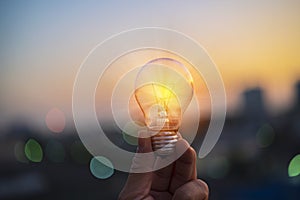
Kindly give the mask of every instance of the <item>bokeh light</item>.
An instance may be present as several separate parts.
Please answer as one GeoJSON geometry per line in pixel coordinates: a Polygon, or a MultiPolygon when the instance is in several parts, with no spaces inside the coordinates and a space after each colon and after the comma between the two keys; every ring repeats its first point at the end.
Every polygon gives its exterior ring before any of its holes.
{"type": "Polygon", "coordinates": [[[290,162],[288,168],[288,173],[289,177],[294,177],[300,175],[300,154],[299,154],[294,157],[293,158],[290,162]]]}
{"type": "Polygon", "coordinates": [[[76,141],[71,145],[70,149],[70,153],[73,160],[79,164],[88,164],[92,156],[89,153],[84,146],[81,141],[76,141]]]}
{"type": "Polygon", "coordinates": [[[45,120],[46,124],[49,129],[50,130],[55,133],[59,133],[63,131],[65,127],[66,120],[65,119],[65,115],[62,111],[57,108],[52,108],[47,114],[45,120]]]}
{"type": "Polygon", "coordinates": [[[267,124],[264,124],[259,130],[256,135],[256,142],[259,147],[264,148],[270,146],[273,142],[275,137],[275,133],[274,130],[271,125],[267,124]]]}
{"type": "Polygon", "coordinates": [[[25,146],[25,143],[23,141],[19,141],[15,143],[14,148],[14,153],[16,160],[22,163],[28,163],[28,159],[26,158],[24,150],[25,146]]]}
{"type": "Polygon", "coordinates": [[[114,168],[111,162],[111,161],[106,158],[102,156],[95,156],[97,157],[93,157],[90,162],[90,170],[93,175],[97,178],[102,179],[106,179],[112,176],[114,172],[114,168]]]}
{"type": "Polygon", "coordinates": [[[222,156],[218,156],[220,157],[214,157],[213,160],[210,161],[210,164],[208,168],[208,176],[214,179],[220,179],[225,177],[228,173],[230,168],[230,164],[227,158],[222,156]]]}
{"type": "Polygon", "coordinates": [[[50,140],[47,144],[45,149],[45,153],[48,159],[53,162],[59,163],[64,161],[66,153],[65,154],[65,150],[63,146],[60,142],[54,140],[50,140]]]}
{"type": "Polygon", "coordinates": [[[40,145],[37,141],[33,139],[30,139],[26,142],[25,147],[25,154],[28,160],[29,160],[33,162],[41,162],[43,158],[43,153],[42,149],[40,145]]]}

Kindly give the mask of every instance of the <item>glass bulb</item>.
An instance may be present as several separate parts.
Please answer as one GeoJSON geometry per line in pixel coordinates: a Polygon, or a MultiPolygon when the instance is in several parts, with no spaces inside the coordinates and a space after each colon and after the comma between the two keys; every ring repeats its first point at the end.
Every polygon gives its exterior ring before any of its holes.
{"type": "Polygon", "coordinates": [[[178,138],[177,132],[181,123],[183,113],[189,105],[193,95],[193,80],[191,75],[187,68],[180,62],[171,58],[158,58],[146,63],[140,70],[137,75],[135,83],[135,97],[143,113],[146,124],[151,134],[152,144],[152,148],[160,155],[167,155],[174,151],[175,143],[177,142],[178,138]]]}

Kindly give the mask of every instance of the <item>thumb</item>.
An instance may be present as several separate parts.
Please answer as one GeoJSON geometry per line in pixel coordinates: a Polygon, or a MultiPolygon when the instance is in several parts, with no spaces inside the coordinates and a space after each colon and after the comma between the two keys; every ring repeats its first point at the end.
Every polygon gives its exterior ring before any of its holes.
{"type": "Polygon", "coordinates": [[[133,173],[137,173],[152,172],[153,170],[153,166],[155,162],[155,156],[152,150],[152,146],[150,134],[148,131],[144,130],[143,130],[139,132],[138,145],[137,153],[135,155],[133,159],[130,172],[133,173]]]}
{"type": "Polygon", "coordinates": [[[140,131],[139,134],[138,150],[133,159],[131,169],[126,183],[120,195],[120,199],[143,199],[149,194],[152,182],[152,171],[155,160],[154,152],[153,154],[151,144],[151,138],[147,136],[149,136],[147,131],[140,131]]]}

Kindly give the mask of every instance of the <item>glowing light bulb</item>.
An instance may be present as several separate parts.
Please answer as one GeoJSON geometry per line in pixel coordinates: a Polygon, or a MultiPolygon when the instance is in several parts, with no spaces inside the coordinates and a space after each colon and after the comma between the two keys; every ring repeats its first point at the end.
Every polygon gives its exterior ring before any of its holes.
{"type": "Polygon", "coordinates": [[[150,61],[143,66],[138,73],[135,83],[135,97],[144,115],[145,122],[151,134],[152,144],[153,150],[157,152],[158,155],[167,155],[174,151],[175,144],[178,139],[177,133],[181,123],[183,114],[192,99],[193,93],[193,80],[191,75],[187,68],[180,62],[171,58],[159,58],[150,61]]]}

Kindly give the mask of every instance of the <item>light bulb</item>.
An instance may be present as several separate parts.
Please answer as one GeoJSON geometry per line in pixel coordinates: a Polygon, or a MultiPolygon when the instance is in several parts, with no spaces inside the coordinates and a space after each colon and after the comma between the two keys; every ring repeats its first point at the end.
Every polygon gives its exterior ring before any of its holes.
{"type": "Polygon", "coordinates": [[[143,113],[146,126],[147,126],[151,134],[152,148],[159,156],[168,155],[174,151],[175,145],[178,140],[178,135],[177,133],[181,123],[183,114],[191,101],[193,94],[193,80],[191,75],[187,68],[180,62],[171,58],[158,58],[148,62],[143,66],[141,68],[137,75],[135,82],[135,97],[138,104],[143,113]]]}

